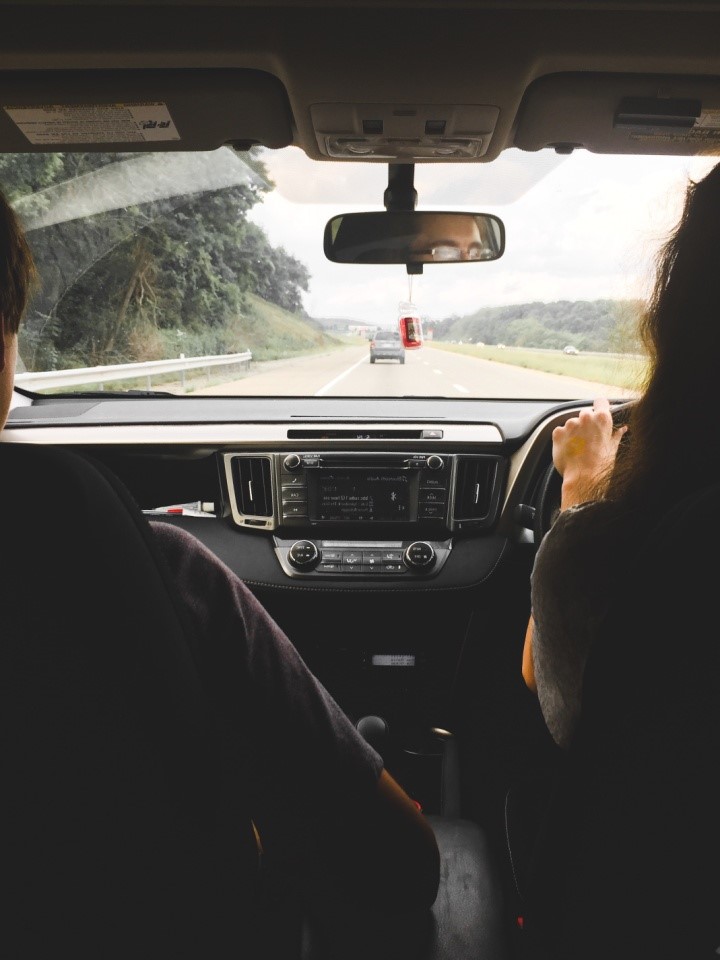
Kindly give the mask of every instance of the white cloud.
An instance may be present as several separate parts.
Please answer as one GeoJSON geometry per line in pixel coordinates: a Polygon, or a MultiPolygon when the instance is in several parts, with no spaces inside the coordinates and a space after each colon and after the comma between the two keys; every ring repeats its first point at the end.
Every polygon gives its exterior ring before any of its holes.
{"type": "MultiPolygon", "coordinates": [[[[648,290],[655,251],[679,216],[688,177],[699,178],[716,162],[716,158],[601,156],[581,151],[567,158],[550,153],[526,154],[511,150],[499,163],[470,165],[417,165],[415,178],[419,196],[418,209],[458,207],[497,213],[505,222],[507,234],[506,254],[495,263],[447,264],[426,267],[424,274],[413,279],[413,299],[425,316],[436,318],[473,312],[479,307],[537,300],[616,298],[644,296],[648,290]],[[520,196],[513,203],[504,203],[511,195],[520,196]]],[[[337,265],[325,260],[322,247],[323,229],[329,217],[354,208],[382,209],[382,193],[387,183],[387,167],[378,164],[314,163],[294,148],[266,156],[273,180],[284,185],[253,210],[252,218],[266,230],[272,243],[281,246],[308,266],[313,279],[305,305],[312,316],[340,316],[366,321],[388,318],[400,301],[409,299],[409,279],[403,266],[337,265]]]]}

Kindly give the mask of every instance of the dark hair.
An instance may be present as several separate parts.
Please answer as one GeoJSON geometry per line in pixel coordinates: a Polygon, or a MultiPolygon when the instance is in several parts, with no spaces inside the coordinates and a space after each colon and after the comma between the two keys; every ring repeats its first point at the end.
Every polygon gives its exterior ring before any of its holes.
{"type": "Polygon", "coordinates": [[[606,496],[646,509],[668,506],[683,496],[720,478],[720,437],[715,418],[718,390],[718,364],[720,360],[720,163],[701,180],[688,185],[681,219],[657,256],[654,286],[641,322],[640,332],[649,360],[642,395],[631,408],[628,434],[607,485],[606,496]]]}
{"type": "Polygon", "coordinates": [[[30,290],[36,276],[36,272],[33,258],[16,214],[0,190],[0,324],[7,333],[17,333],[27,302],[30,290]]]}

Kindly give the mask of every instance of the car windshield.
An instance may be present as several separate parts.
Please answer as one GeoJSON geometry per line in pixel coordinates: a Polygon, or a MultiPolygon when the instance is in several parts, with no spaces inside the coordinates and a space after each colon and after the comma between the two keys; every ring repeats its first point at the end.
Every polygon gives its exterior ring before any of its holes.
{"type": "Polygon", "coordinates": [[[416,164],[417,209],[488,211],[506,224],[506,251],[496,262],[426,264],[422,275],[409,275],[403,265],[336,264],[323,256],[323,230],[330,217],[356,210],[382,210],[389,169],[378,163],[314,162],[296,147],[240,153],[225,147],[206,153],[47,153],[3,155],[0,159],[0,184],[24,222],[40,276],[20,334],[17,387],[26,393],[151,392],[189,395],[504,398],[570,399],[596,396],[599,385],[616,397],[633,396],[643,364],[635,323],[649,290],[655,254],[678,215],[688,180],[703,175],[715,158],[603,156],[580,150],[570,155],[510,150],[489,164],[416,164]],[[379,330],[397,330],[400,317],[409,310],[421,321],[422,341],[412,345],[403,364],[369,361],[368,343],[379,330]]]}

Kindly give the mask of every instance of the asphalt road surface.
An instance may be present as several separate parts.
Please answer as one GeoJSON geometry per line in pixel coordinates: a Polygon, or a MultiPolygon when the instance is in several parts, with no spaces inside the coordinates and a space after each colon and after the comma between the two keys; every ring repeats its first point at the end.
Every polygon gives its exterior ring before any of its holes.
{"type": "Polygon", "coordinates": [[[619,388],[542,372],[436,349],[426,344],[419,349],[407,350],[405,364],[381,359],[370,365],[368,344],[364,343],[315,355],[261,363],[251,363],[247,376],[215,386],[194,390],[197,395],[297,396],[357,396],[372,397],[437,396],[456,398],[589,399],[601,394],[614,399],[628,398],[634,394],[619,388]]]}

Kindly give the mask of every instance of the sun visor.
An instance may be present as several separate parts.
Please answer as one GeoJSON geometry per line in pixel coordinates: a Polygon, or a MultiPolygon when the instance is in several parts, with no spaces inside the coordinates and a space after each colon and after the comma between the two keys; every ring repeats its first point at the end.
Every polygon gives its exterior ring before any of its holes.
{"type": "Polygon", "coordinates": [[[38,71],[0,71],[0,152],[89,151],[210,151],[228,143],[243,150],[257,144],[276,149],[292,143],[292,117],[284,85],[274,75],[254,70],[188,70],[38,71]]]}
{"type": "Polygon", "coordinates": [[[514,143],[520,149],[536,151],[550,146],[562,154],[579,147],[593,152],[619,154],[690,155],[720,152],[720,78],[695,78],[660,76],[581,74],[553,74],[539,79],[527,89],[519,111],[514,143]]]}

